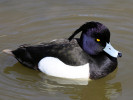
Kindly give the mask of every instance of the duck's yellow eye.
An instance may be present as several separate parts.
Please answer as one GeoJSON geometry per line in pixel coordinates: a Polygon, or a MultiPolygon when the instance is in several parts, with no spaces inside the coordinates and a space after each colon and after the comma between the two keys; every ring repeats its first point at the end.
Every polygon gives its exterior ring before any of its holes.
{"type": "Polygon", "coordinates": [[[100,39],[96,39],[97,42],[100,42],[100,39]]]}

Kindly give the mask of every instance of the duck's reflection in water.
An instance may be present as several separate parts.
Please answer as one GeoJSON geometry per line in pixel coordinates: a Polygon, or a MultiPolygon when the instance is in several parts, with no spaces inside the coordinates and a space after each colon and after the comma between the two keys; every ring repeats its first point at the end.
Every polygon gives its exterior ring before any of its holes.
{"type": "MultiPolygon", "coordinates": [[[[22,66],[21,64],[17,63],[14,66],[10,67],[6,67],[4,71],[5,74],[9,74],[11,75],[9,76],[13,76],[11,74],[14,74],[14,72],[16,72],[15,75],[13,75],[14,76],[21,81],[23,82],[21,83],[27,82],[27,80],[29,80],[33,83],[32,84],[34,87],[38,92],[38,89],[45,94],[49,95],[54,94],[58,96],[60,95],[58,94],[62,94],[61,99],[63,96],[67,96],[70,98],[76,100],[74,99],[87,100],[108,100],[115,99],[120,95],[121,95],[122,88],[121,83],[116,81],[111,81],[116,78],[115,77],[117,72],[117,69],[112,73],[106,77],[98,80],[75,80],[59,78],[48,76],[40,72],[38,72],[22,66]],[[23,80],[25,79],[26,81],[23,80]],[[30,76],[30,79],[29,78],[30,76]]],[[[28,83],[27,83],[27,86],[32,85],[28,83]]]]}
{"type": "Polygon", "coordinates": [[[43,74],[41,74],[41,76],[43,80],[42,82],[41,80],[41,83],[43,87],[41,87],[41,90],[44,91],[59,92],[59,91],[64,93],[65,94],[69,94],[71,99],[89,100],[105,100],[116,99],[120,94],[121,96],[122,87],[120,82],[111,82],[112,79],[116,77],[115,76],[117,72],[117,70],[115,70],[115,71],[106,77],[98,80],[75,80],[65,79],[57,78],[49,76],[47,76],[43,74]]]}

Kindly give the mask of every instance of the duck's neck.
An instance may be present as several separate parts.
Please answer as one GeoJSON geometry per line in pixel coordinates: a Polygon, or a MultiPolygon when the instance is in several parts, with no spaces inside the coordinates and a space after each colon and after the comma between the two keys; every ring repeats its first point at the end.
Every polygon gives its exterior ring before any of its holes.
{"type": "MultiPolygon", "coordinates": [[[[108,75],[110,73],[116,69],[117,65],[117,59],[113,57],[112,57],[103,51],[103,52],[100,53],[94,56],[93,54],[93,56],[88,54],[85,52],[86,56],[87,54],[88,61],[90,65],[90,78],[93,79],[98,79],[108,75]]],[[[77,40],[81,48],[83,48],[82,45],[82,38],[78,39],[80,40],[77,40]]]]}
{"type": "Polygon", "coordinates": [[[116,69],[117,65],[117,59],[112,57],[108,55],[104,52],[102,52],[102,53],[96,56],[89,56],[91,57],[90,68],[90,78],[93,79],[98,79],[103,77],[107,75],[116,69]]]}

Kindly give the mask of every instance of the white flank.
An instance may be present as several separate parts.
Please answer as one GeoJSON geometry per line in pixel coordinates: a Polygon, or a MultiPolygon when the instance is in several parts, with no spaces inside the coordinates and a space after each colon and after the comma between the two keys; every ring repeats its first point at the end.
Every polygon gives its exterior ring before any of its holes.
{"type": "Polygon", "coordinates": [[[88,63],[84,65],[78,66],[73,66],[67,65],[61,61],[57,58],[51,57],[46,57],[42,59],[41,59],[38,65],[38,66],[40,70],[41,71],[46,74],[52,76],[63,78],[78,79],[88,79],[90,75],[89,70],[89,65],[88,63]]]}

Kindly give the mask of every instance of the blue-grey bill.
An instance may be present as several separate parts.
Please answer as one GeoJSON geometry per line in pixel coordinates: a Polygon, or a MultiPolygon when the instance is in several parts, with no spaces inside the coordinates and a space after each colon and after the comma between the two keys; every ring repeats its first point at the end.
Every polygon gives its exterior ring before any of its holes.
{"type": "Polygon", "coordinates": [[[113,47],[110,43],[106,43],[106,45],[104,49],[103,50],[108,54],[111,56],[116,58],[120,56],[118,55],[120,52],[113,48],[113,47]]]}

